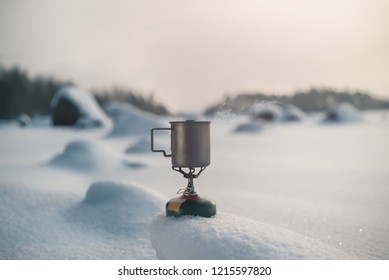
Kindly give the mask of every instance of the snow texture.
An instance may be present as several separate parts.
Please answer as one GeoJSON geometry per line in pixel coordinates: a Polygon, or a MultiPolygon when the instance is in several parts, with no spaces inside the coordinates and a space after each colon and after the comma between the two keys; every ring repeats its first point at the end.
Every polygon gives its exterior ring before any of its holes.
{"type": "Polygon", "coordinates": [[[156,250],[158,259],[306,259],[344,259],[348,258],[345,254],[333,248],[299,234],[280,228],[239,216],[220,213],[211,218],[195,217],[186,216],[177,218],[160,215],[154,218],[151,227],[151,232],[150,237],[152,245],[156,250]]]}
{"type": "MultiPolygon", "coordinates": [[[[263,133],[230,133],[246,119],[238,116],[215,119],[211,124],[212,144],[212,164],[194,181],[198,194],[212,198],[216,203],[219,214],[209,219],[196,217],[170,218],[163,217],[164,205],[186,182],[182,175],[171,170],[171,163],[159,153],[140,153],[147,145],[150,131],[144,127],[144,114],[137,111],[130,111],[135,115],[131,133],[123,137],[107,137],[110,128],[80,130],[52,127],[46,119],[32,119],[29,125],[22,128],[14,121],[0,124],[0,259],[136,259],[177,258],[187,259],[202,258],[212,259],[221,258],[238,259],[242,258],[301,259],[388,259],[389,205],[388,175],[389,171],[389,125],[386,112],[362,112],[365,121],[342,125],[322,125],[318,121],[321,116],[308,116],[308,121],[287,125],[282,122],[267,126],[263,133]]],[[[169,121],[160,117],[154,127],[169,127],[169,121]]],[[[158,135],[157,144],[169,144],[170,138],[158,135]]]]}
{"type": "Polygon", "coordinates": [[[80,201],[74,196],[34,190],[12,186],[0,188],[0,219],[1,223],[0,232],[0,259],[151,259],[155,258],[155,253],[150,244],[148,236],[150,219],[163,209],[163,202],[159,196],[151,192],[127,183],[111,181],[93,183],[89,188],[85,197],[80,201]]]}

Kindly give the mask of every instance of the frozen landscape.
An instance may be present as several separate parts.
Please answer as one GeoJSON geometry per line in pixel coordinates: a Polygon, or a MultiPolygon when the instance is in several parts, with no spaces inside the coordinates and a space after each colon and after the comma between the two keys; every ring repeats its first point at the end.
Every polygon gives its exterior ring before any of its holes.
{"type": "MultiPolygon", "coordinates": [[[[364,112],[355,118],[348,108],[339,110],[347,117],[335,122],[326,120],[323,114],[307,116],[299,122],[283,122],[263,123],[223,111],[211,118],[200,116],[195,120],[211,120],[212,149],[211,164],[194,183],[201,196],[212,198],[217,204],[217,215],[211,218],[189,217],[176,218],[163,216],[165,203],[187,184],[180,173],[172,171],[170,160],[150,151],[150,127],[169,127],[169,122],[179,118],[158,118],[122,104],[112,104],[105,112],[117,114],[110,124],[93,129],[52,127],[49,118],[34,119],[25,128],[12,121],[0,123],[0,259],[274,259],[389,259],[389,112],[380,111],[364,112]]],[[[169,133],[158,135],[159,147],[169,148],[169,133]]]]}

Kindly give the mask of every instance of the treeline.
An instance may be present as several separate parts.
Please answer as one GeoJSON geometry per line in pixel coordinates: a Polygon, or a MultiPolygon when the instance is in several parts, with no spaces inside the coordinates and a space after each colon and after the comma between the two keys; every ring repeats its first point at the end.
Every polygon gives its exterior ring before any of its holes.
{"type": "Polygon", "coordinates": [[[233,97],[227,95],[223,101],[206,109],[205,114],[211,115],[220,110],[228,109],[236,113],[242,113],[247,112],[253,104],[265,102],[275,102],[281,104],[291,104],[296,106],[306,112],[315,112],[324,111],[336,103],[345,102],[352,104],[357,108],[361,110],[376,109],[389,109],[389,100],[384,100],[372,97],[367,93],[359,91],[341,91],[333,89],[317,88],[313,88],[306,91],[299,91],[290,96],[284,95],[267,95],[263,93],[247,93],[239,94],[233,97]]]}
{"type": "Polygon", "coordinates": [[[111,88],[113,89],[107,90],[93,90],[92,93],[100,105],[103,106],[106,102],[113,101],[123,102],[131,104],[136,107],[142,110],[146,111],[151,112],[158,115],[168,115],[170,114],[167,108],[162,104],[156,101],[152,93],[146,96],[143,94],[138,94],[129,89],[116,87],[111,88]]]}
{"type": "MultiPolygon", "coordinates": [[[[32,77],[24,70],[16,66],[9,68],[5,68],[0,65],[0,118],[14,118],[22,114],[27,114],[31,116],[42,115],[46,115],[50,113],[50,103],[53,97],[59,88],[68,85],[76,85],[71,81],[65,81],[59,80],[53,77],[42,76],[32,77]]],[[[114,101],[127,102],[143,110],[162,115],[170,113],[166,107],[156,101],[152,95],[144,97],[142,94],[138,94],[130,90],[121,88],[114,88],[110,90],[97,90],[92,93],[100,105],[110,101],[114,101]]]]}
{"type": "Polygon", "coordinates": [[[289,102],[299,107],[306,112],[321,111],[325,110],[337,103],[344,102],[350,103],[360,110],[383,109],[389,108],[389,99],[385,100],[373,97],[366,92],[358,91],[345,91],[330,89],[316,89],[314,88],[307,91],[296,92],[293,96],[283,96],[280,98],[282,102],[289,102]]]}
{"type": "MultiPolygon", "coordinates": [[[[284,95],[267,95],[263,93],[244,93],[233,96],[226,96],[224,100],[217,104],[206,109],[205,114],[212,114],[221,109],[229,109],[234,112],[240,113],[245,112],[255,103],[266,102],[278,102],[281,104],[291,104],[296,106],[307,112],[322,111],[327,109],[335,103],[346,102],[353,104],[357,108],[362,110],[373,109],[384,109],[389,108],[389,100],[384,100],[373,97],[366,92],[356,91],[343,91],[321,88],[322,89],[313,88],[306,91],[299,91],[290,96],[284,95]]],[[[49,114],[50,103],[57,90],[63,86],[75,84],[71,81],[64,81],[51,77],[42,76],[32,77],[24,70],[16,66],[8,69],[0,65],[0,118],[13,118],[21,114],[27,114],[31,116],[38,115],[45,115],[49,114]]],[[[92,93],[100,105],[110,101],[127,102],[143,110],[147,111],[160,115],[169,115],[170,113],[164,105],[156,101],[152,94],[147,95],[141,94],[129,89],[114,87],[112,89],[106,90],[94,90],[92,93]]]]}
{"type": "Polygon", "coordinates": [[[0,66],[0,118],[12,118],[22,114],[27,114],[31,116],[38,115],[44,115],[49,113],[49,105],[56,91],[62,86],[72,84],[72,81],[61,81],[51,77],[38,76],[34,78],[31,78],[26,71],[16,66],[8,69],[0,66]]]}

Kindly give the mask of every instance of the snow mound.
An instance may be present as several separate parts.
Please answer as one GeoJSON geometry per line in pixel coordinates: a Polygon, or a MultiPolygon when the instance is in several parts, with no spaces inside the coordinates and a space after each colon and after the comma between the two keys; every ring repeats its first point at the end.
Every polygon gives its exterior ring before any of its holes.
{"type": "Polygon", "coordinates": [[[283,108],[283,113],[282,120],[286,122],[289,122],[302,121],[306,119],[306,114],[299,108],[295,106],[290,104],[286,104],[283,108]]]}
{"type": "Polygon", "coordinates": [[[257,133],[261,131],[262,131],[263,127],[258,121],[251,121],[237,125],[233,131],[235,133],[257,133]]]}
{"type": "Polygon", "coordinates": [[[27,126],[31,123],[31,119],[29,115],[26,114],[22,114],[18,116],[16,120],[19,125],[19,126],[23,127],[27,126]]]}
{"type": "Polygon", "coordinates": [[[272,102],[268,103],[262,103],[254,104],[250,109],[250,113],[253,119],[268,122],[276,122],[281,121],[283,113],[283,111],[282,107],[272,102]]]}
{"type": "Polygon", "coordinates": [[[155,251],[152,247],[148,238],[149,224],[153,216],[163,209],[163,202],[159,197],[150,192],[128,184],[113,182],[98,182],[91,185],[84,199],[64,192],[52,193],[16,186],[0,186],[0,259],[41,259],[45,260],[54,259],[155,259],[155,251]]]}
{"type": "Polygon", "coordinates": [[[109,102],[104,108],[108,115],[112,117],[115,121],[114,125],[111,132],[108,136],[117,137],[125,136],[144,135],[148,135],[151,128],[160,127],[162,126],[157,120],[155,116],[149,113],[140,110],[128,104],[115,102],[109,102]]]}
{"type": "Polygon", "coordinates": [[[72,86],[67,86],[59,89],[54,96],[51,102],[50,107],[52,114],[53,125],[74,125],[81,128],[86,128],[107,126],[111,125],[111,121],[109,119],[101,109],[92,95],[88,92],[72,86]]]}
{"type": "Polygon", "coordinates": [[[150,152],[151,143],[149,138],[141,138],[134,144],[128,147],[125,152],[127,154],[133,154],[146,153],[150,152]]]}
{"type": "Polygon", "coordinates": [[[329,109],[325,114],[325,116],[323,122],[328,123],[340,123],[357,122],[362,120],[362,118],[359,112],[352,104],[348,103],[339,103],[329,109]]]}
{"type": "Polygon", "coordinates": [[[150,239],[159,259],[344,259],[348,257],[336,249],[328,246],[299,234],[283,229],[242,217],[226,214],[219,214],[211,218],[196,217],[188,216],[176,218],[159,215],[154,218],[151,226],[150,239]]]}
{"type": "Polygon", "coordinates": [[[71,219],[84,226],[95,231],[100,231],[117,235],[136,236],[147,236],[149,229],[149,225],[153,217],[163,209],[165,203],[163,199],[150,191],[141,188],[136,186],[124,183],[111,181],[94,182],[89,188],[83,201],[72,209],[71,214],[71,219]]]}
{"type": "Polygon", "coordinates": [[[60,209],[66,207],[72,203],[72,198],[67,195],[61,195],[42,192],[16,186],[2,187],[0,189],[0,259],[41,259],[64,258],[75,253],[73,246],[65,246],[64,243],[69,245],[74,244],[70,241],[75,237],[68,232],[68,228],[61,225],[65,224],[60,222],[60,209]],[[55,238],[60,235],[62,238],[55,238]]]}
{"type": "Polygon", "coordinates": [[[259,120],[265,122],[291,122],[302,121],[306,118],[306,114],[299,108],[293,105],[289,104],[285,104],[281,106],[273,102],[268,103],[263,103],[255,104],[251,107],[250,112],[251,115],[254,120],[259,120]]]}
{"type": "Polygon", "coordinates": [[[76,140],[67,144],[63,152],[55,156],[49,163],[50,165],[58,167],[66,168],[78,171],[90,171],[113,170],[125,166],[135,168],[145,166],[141,163],[133,163],[127,162],[123,155],[109,146],[106,145],[100,142],[89,140],[76,140]]]}

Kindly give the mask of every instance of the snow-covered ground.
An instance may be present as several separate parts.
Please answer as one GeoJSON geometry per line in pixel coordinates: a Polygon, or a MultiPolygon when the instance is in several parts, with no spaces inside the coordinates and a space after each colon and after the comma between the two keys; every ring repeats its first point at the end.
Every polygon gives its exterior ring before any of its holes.
{"type": "MultiPolygon", "coordinates": [[[[211,164],[194,183],[200,195],[211,198],[216,202],[218,214],[212,218],[187,217],[181,218],[163,217],[164,204],[187,184],[182,175],[172,170],[169,159],[145,149],[149,144],[148,128],[140,130],[145,119],[138,115],[136,119],[139,123],[130,125],[138,130],[133,133],[121,132],[119,127],[84,130],[52,127],[47,120],[34,121],[27,127],[20,127],[13,123],[0,123],[0,259],[153,259],[157,258],[188,259],[389,259],[389,253],[389,116],[389,112],[365,112],[362,121],[349,123],[323,123],[319,116],[311,116],[303,123],[278,123],[253,125],[244,117],[220,114],[211,123],[212,143],[211,164]]],[[[167,133],[157,135],[157,145],[169,148],[169,137],[167,133]]],[[[157,122],[169,128],[169,119],[160,118],[157,122]]]]}

